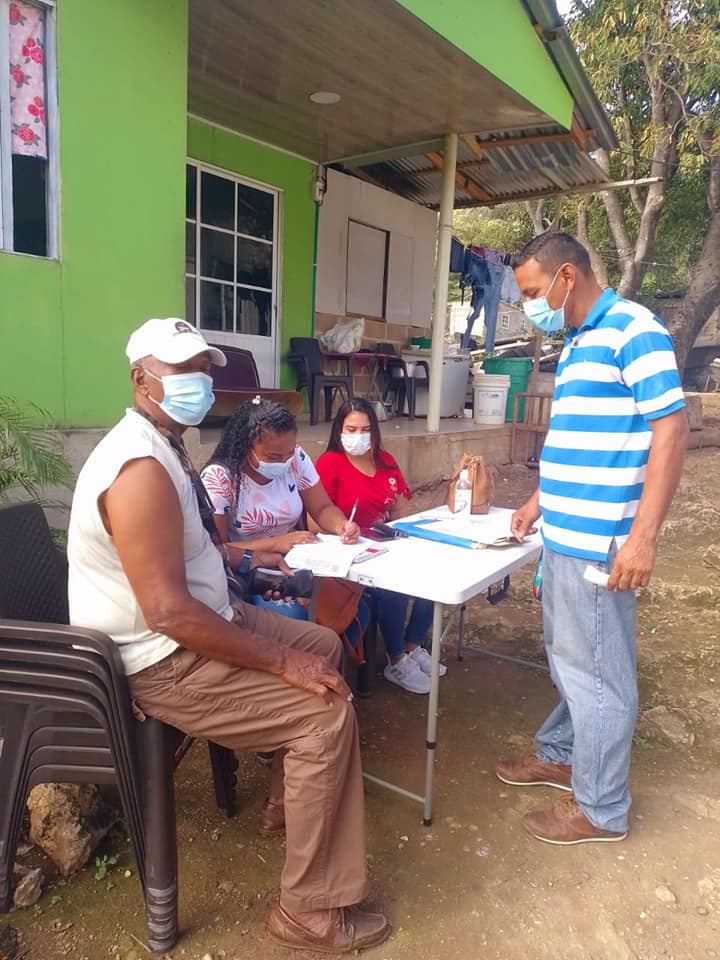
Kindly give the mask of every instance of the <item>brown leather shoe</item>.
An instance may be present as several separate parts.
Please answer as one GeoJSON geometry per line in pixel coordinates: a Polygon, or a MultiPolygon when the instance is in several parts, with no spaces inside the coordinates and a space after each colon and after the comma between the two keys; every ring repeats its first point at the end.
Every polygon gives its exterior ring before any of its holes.
{"type": "Polygon", "coordinates": [[[323,934],[308,929],[283,909],[278,902],[271,909],[266,922],[266,930],[271,937],[291,949],[308,950],[320,953],[341,954],[378,945],[388,938],[391,928],[386,916],[361,910],[357,907],[338,908],[327,911],[328,921],[323,934]]]}
{"type": "Polygon", "coordinates": [[[264,837],[270,837],[278,835],[285,831],[285,816],[284,805],[275,803],[268,798],[265,802],[261,811],[258,826],[258,833],[264,837]]]}
{"type": "Polygon", "coordinates": [[[539,785],[551,786],[566,791],[571,791],[571,766],[547,762],[533,755],[528,755],[517,760],[507,759],[498,761],[495,768],[496,776],[506,784],[522,786],[539,785]]]}
{"type": "Polygon", "coordinates": [[[588,842],[606,842],[621,841],[627,836],[627,832],[616,832],[600,829],[590,822],[573,798],[565,798],[549,809],[532,811],[522,819],[527,831],[536,838],[545,842],[558,845],[570,845],[588,842]]]}

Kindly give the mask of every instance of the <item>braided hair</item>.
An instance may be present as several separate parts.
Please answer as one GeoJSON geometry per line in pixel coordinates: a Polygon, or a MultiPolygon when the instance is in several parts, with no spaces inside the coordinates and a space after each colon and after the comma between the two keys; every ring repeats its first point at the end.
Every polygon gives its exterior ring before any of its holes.
{"type": "Polygon", "coordinates": [[[244,468],[253,445],[266,433],[283,434],[298,431],[295,418],[286,407],[275,401],[265,400],[258,397],[240,405],[228,419],[218,444],[206,464],[218,464],[226,468],[231,478],[234,499],[237,503],[244,468]]]}

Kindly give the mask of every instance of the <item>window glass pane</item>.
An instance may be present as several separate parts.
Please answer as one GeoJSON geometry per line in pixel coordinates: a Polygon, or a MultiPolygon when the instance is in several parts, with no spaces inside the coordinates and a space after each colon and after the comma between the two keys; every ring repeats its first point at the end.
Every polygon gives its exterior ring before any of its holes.
{"type": "Polygon", "coordinates": [[[263,336],[272,336],[272,321],[271,312],[272,302],[270,293],[237,287],[237,310],[236,331],[240,333],[263,336]]]}
{"type": "Polygon", "coordinates": [[[203,276],[233,281],[234,240],[233,236],[203,227],[201,231],[201,272],[203,276]]]}
{"type": "Polygon", "coordinates": [[[195,224],[186,223],[186,250],[185,273],[196,274],[196,229],[195,224]]]}
{"type": "Polygon", "coordinates": [[[204,172],[201,176],[201,218],[203,223],[234,230],[234,219],[235,185],[233,181],[204,172]]]}
{"type": "Polygon", "coordinates": [[[197,193],[197,189],[196,166],[188,164],[186,167],[186,218],[192,219],[196,219],[197,213],[196,207],[197,193]]]}
{"type": "Polygon", "coordinates": [[[243,238],[238,238],[237,247],[236,278],[237,282],[250,284],[256,286],[271,288],[272,284],[272,246],[243,238]]]}
{"type": "Polygon", "coordinates": [[[185,283],[185,317],[190,323],[195,324],[195,305],[196,281],[191,278],[186,278],[185,283]]]}
{"type": "Polygon", "coordinates": [[[46,189],[47,161],[39,157],[12,155],[13,184],[14,236],[14,248],[16,252],[44,257],[48,256],[48,239],[46,205],[46,189]]]}
{"type": "Polygon", "coordinates": [[[252,188],[242,184],[238,184],[238,209],[237,232],[269,240],[273,239],[273,219],[274,199],[272,194],[252,188]]]}
{"type": "Polygon", "coordinates": [[[200,326],[205,330],[233,331],[233,285],[222,285],[207,281],[201,281],[200,298],[200,326]]]}

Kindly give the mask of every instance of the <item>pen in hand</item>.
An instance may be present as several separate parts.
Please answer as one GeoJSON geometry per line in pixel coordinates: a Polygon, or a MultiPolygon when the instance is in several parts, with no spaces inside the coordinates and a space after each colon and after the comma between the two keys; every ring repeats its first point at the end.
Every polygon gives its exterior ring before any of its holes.
{"type": "Polygon", "coordinates": [[[357,538],[352,537],[348,538],[347,533],[348,528],[352,525],[357,509],[359,501],[357,498],[354,503],[347,523],[345,527],[345,531],[342,535],[341,538],[344,543],[357,538]]]}

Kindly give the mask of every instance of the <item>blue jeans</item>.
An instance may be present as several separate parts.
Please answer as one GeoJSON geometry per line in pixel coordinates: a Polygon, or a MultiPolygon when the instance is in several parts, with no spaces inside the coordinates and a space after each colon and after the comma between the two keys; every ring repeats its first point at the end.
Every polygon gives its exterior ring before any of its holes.
{"type": "Polygon", "coordinates": [[[485,349],[488,353],[493,351],[495,343],[498,311],[500,303],[505,268],[502,264],[486,263],[488,280],[481,285],[473,284],[471,304],[472,310],[467,319],[466,330],[461,339],[462,348],[468,348],[472,334],[474,323],[483,307],[485,312],[485,349]]]}
{"type": "MultiPolygon", "coordinates": [[[[297,620],[308,620],[309,612],[307,607],[293,599],[288,602],[281,600],[266,600],[260,595],[254,595],[248,598],[248,603],[285,617],[297,620]]],[[[361,598],[359,605],[356,619],[350,624],[345,633],[352,647],[357,648],[361,636],[369,625],[370,613],[367,605],[361,598]]]]}
{"type": "Polygon", "coordinates": [[[614,542],[607,562],[598,563],[563,555],[545,548],[543,570],[544,640],[552,678],[561,700],[536,734],[537,755],[546,761],[572,765],[572,787],[576,801],[589,820],[599,828],[621,832],[627,830],[627,816],[631,801],[628,785],[632,741],[638,705],[636,669],[636,599],[634,591],[611,592],[586,581],[582,574],[588,564],[608,573],[617,550],[614,542]]]}
{"type": "Polygon", "coordinates": [[[411,614],[406,626],[407,610],[410,598],[405,595],[376,588],[373,592],[375,597],[378,624],[382,633],[387,652],[390,657],[396,657],[404,653],[407,644],[424,646],[433,620],[433,603],[427,600],[415,598],[411,614]]]}

